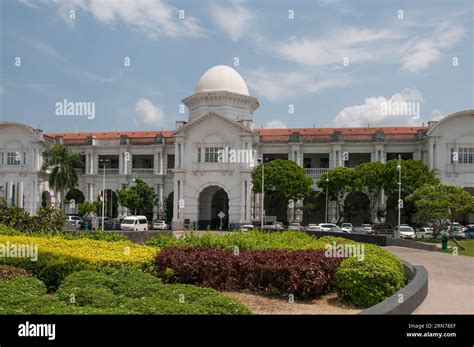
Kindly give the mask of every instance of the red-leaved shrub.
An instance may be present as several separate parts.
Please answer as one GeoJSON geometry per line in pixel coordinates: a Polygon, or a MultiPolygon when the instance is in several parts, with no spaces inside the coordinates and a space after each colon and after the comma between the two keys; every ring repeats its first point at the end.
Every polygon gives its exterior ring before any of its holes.
{"type": "Polygon", "coordinates": [[[328,292],[333,284],[336,270],[343,258],[337,257],[326,257],[323,250],[301,250],[297,251],[279,250],[243,250],[236,254],[231,251],[214,248],[194,247],[177,247],[162,249],[157,256],[157,266],[158,274],[170,273],[168,269],[172,269],[171,282],[195,284],[222,290],[240,290],[245,289],[272,294],[292,294],[296,297],[303,298],[313,298],[328,292]]]}

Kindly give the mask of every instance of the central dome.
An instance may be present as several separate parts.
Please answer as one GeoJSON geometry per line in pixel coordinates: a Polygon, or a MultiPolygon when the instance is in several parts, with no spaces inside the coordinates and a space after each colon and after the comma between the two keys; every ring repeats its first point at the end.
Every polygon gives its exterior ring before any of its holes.
{"type": "Polygon", "coordinates": [[[211,68],[204,73],[200,79],[195,89],[195,93],[201,92],[218,91],[227,91],[248,96],[249,96],[249,92],[246,84],[244,80],[239,73],[232,68],[228,66],[223,65],[219,65],[211,68]]]}

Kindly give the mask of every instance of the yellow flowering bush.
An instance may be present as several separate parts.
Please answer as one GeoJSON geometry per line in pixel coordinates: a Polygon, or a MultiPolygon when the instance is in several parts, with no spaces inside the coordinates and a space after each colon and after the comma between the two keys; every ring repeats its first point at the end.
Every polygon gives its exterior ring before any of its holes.
{"type": "Polygon", "coordinates": [[[114,267],[132,267],[147,270],[152,270],[157,248],[135,244],[129,241],[109,242],[84,238],[68,240],[60,237],[45,237],[6,235],[0,235],[0,263],[13,265],[27,269],[51,287],[57,287],[64,277],[75,271],[86,269],[95,269],[109,266],[114,267]]]}

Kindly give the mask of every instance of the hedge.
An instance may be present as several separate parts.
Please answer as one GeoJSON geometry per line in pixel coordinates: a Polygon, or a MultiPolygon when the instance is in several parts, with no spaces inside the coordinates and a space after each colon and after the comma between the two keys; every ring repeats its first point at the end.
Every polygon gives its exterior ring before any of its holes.
{"type": "Polygon", "coordinates": [[[108,266],[123,267],[129,266],[144,269],[152,269],[154,258],[157,252],[156,248],[139,245],[126,241],[109,242],[89,239],[86,238],[67,240],[57,236],[42,237],[28,236],[12,236],[0,235],[0,244],[21,245],[32,245],[38,247],[38,260],[33,262],[30,258],[0,257],[0,263],[14,265],[26,269],[34,275],[45,282],[48,287],[56,288],[64,277],[75,271],[86,269],[94,269],[108,266]]]}
{"type": "Polygon", "coordinates": [[[301,250],[297,251],[275,250],[251,251],[244,250],[237,253],[216,248],[194,247],[173,247],[163,249],[157,256],[157,273],[173,282],[195,284],[222,290],[238,290],[247,289],[268,294],[289,295],[305,299],[319,296],[328,292],[333,284],[336,270],[343,258],[333,257],[326,257],[323,250],[301,250]]]}
{"type": "Polygon", "coordinates": [[[169,247],[215,247],[223,249],[232,249],[237,248],[241,250],[254,250],[277,249],[297,250],[312,249],[322,249],[327,242],[316,238],[301,231],[269,232],[254,231],[248,232],[234,232],[223,235],[219,235],[208,233],[197,235],[187,235],[185,238],[177,239],[165,234],[160,234],[148,241],[146,245],[162,248],[169,247]]]}
{"type": "Polygon", "coordinates": [[[163,284],[161,280],[152,275],[130,268],[106,268],[100,271],[82,271],[76,272],[66,277],[55,295],[46,295],[46,287],[41,281],[33,277],[21,278],[0,282],[0,314],[249,314],[250,312],[246,307],[235,300],[225,296],[212,289],[202,288],[186,285],[163,284]]]}

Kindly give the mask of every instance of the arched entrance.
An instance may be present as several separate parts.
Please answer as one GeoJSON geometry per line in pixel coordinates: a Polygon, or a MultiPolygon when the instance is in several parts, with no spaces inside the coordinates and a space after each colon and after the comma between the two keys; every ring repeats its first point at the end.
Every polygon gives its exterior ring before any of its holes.
{"type": "Polygon", "coordinates": [[[43,191],[41,197],[41,206],[44,208],[48,207],[46,206],[51,206],[52,202],[51,194],[47,191],[43,191]]]}
{"type": "Polygon", "coordinates": [[[369,211],[370,207],[370,202],[368,196],[362,192],[359,191],[355,192],[349,193],[344,201],[344,222],[351,222],[354,226],[358,226],[364,223],[368,223],[370,220],[370,215],[369,211]]]}
{"type": "Polygon", "coordinates": [[[218,186],[209,186],[202,190],[199,196],[199,218],[198,225],[199,229],[207,229],[208,225],[212,229],[220,229],[220,222],[219,213],[222,212],[226,215],[222,220],[222,230],[228,230],[229,214],[229,197],[225,190],[218,186]]]}
{"type": "MultiPolygon", "coordinates": [[[[106,189],[105,192],[105,204],[104,202],[105,210],[105,216],[111,218],[117,218],[118,214],[118,197],[115,191],[114,191],[110,189],[106,189]]],[[[101,203],[99,207],[99,216],[102,216],[102,202],[101,198],[102,194],[102,190],[97,197],[97,201],[101,203]]]]}

